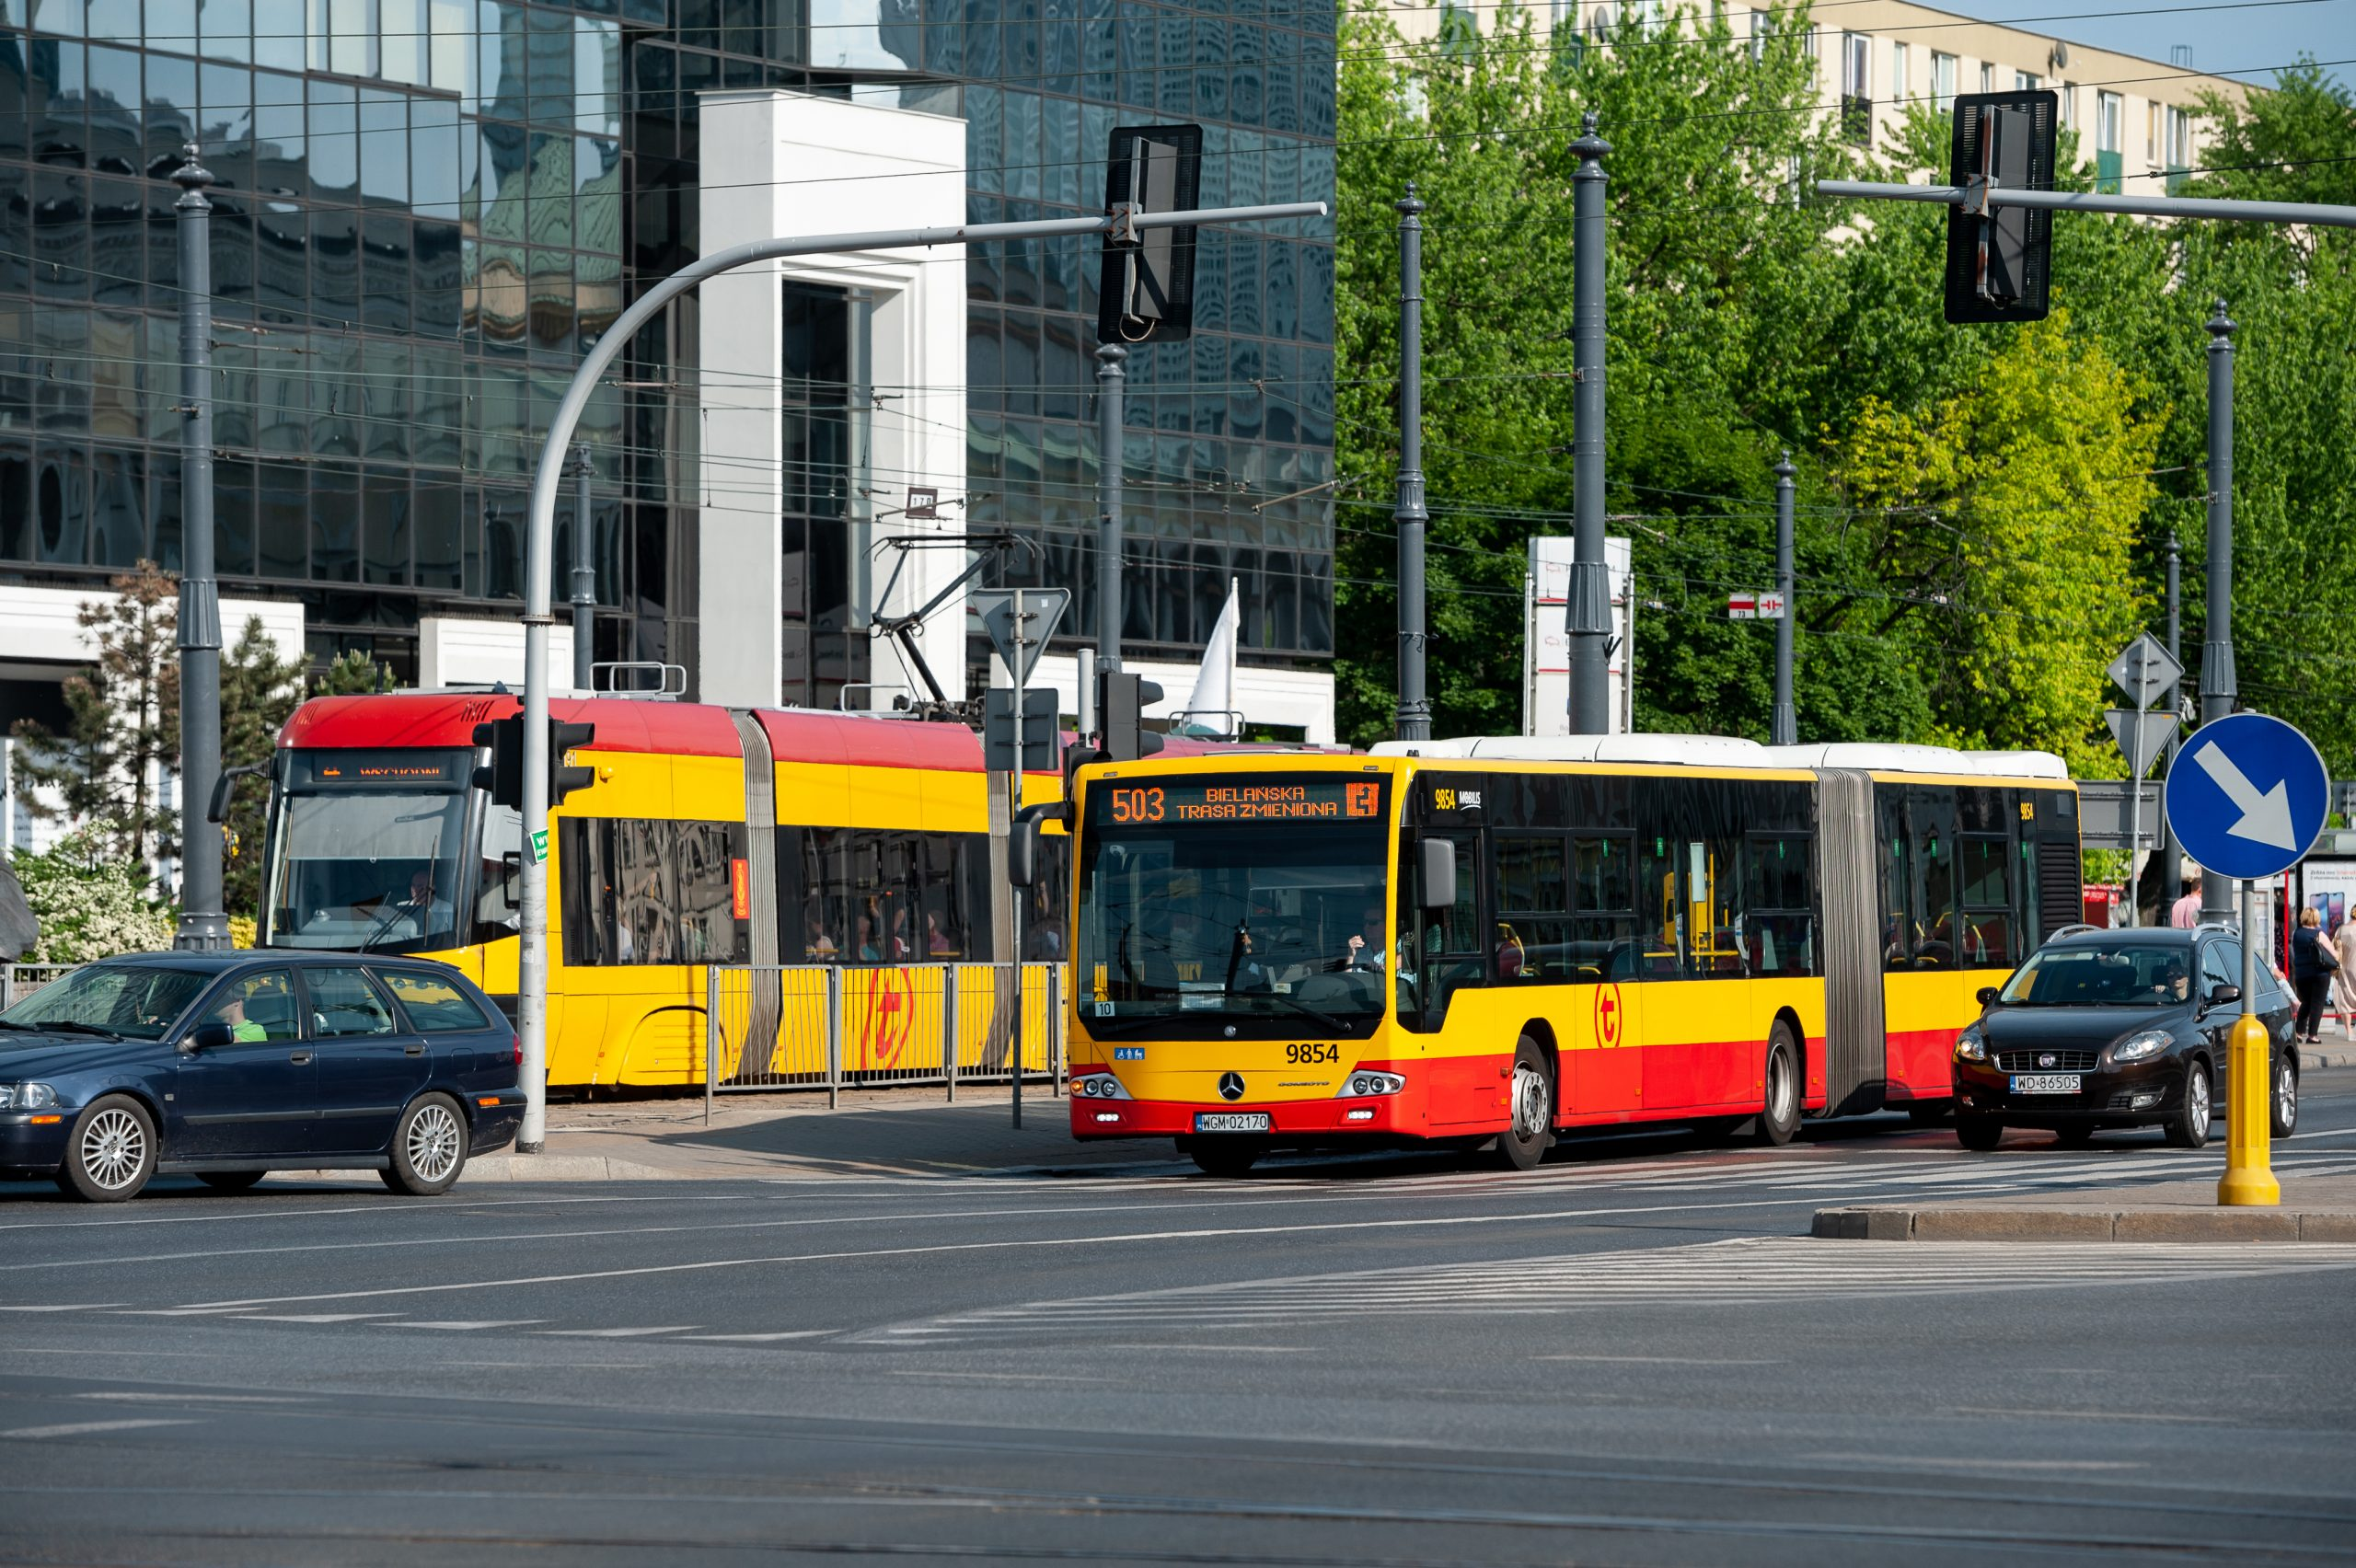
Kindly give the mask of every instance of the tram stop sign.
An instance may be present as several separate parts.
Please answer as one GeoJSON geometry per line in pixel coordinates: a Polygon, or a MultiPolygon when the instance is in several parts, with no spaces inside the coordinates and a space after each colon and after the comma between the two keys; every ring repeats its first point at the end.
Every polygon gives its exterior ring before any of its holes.
{"type": "Polygon", "coordinates": [[[2320,833],[2328,812],[2329,779],[2318,752],[2302,732],[2272,717],[2245,711],[2203,726],[2184,742],[2169,779],[2165,805],[2168,822],[2184,851],[2208,871],[2239,881],[2272,877],[2300,861],[2320,833]]]}

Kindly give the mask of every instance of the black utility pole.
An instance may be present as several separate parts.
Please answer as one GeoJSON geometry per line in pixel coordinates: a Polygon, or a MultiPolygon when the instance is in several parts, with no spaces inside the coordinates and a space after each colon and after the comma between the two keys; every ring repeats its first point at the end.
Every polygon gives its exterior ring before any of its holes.
{"type": "Polygon", "coordinates": [[[1398,627],[1396,739],[1404,742],[1431,738],[1431,709],[1426,686],[1426,613],[1425,549],[1427,517],[1421,459],[1421,304],[1420,215],[1426,209],[1409,182],[1405,196],[1394,204],[1400,214],[1400,266],[1401,446],[1396,504],[1398,627]]]}
{"type": "Polygon", "coordinates": [[[1600,160],[1612,150],[1597,133],[1597,114],[1584,114],[1580,137],[1570,148],[1581,159],[1575,172],[1575,399],[1574,560],[1569,580],[1566,612],[1570,667],[1569,732],[1604,734],[1610,726],[1607,640],[1610,632],[1609,579],[1605,559],[1605,214],[1606,176],[1600,160]]]}
{"type": "MultiPolygon", "coordinates": [[[[2165,558],[2167,625],[2167,648],[2170,658],[2181,666],[2180,627],[2180,548],[2177,534],[2172,527],[2167,537],[2165,558]]],[[[2163,838],[2160,907],[2164,911],[2172,906],[2182,879],[2182,851],[2164,812],[2162,815],[2163,838]]],[[[2180,748],[2180,740],[2173,735],[2164,753],[2163,789],[2180,748]]],[[[2171,682],[2166,690],[2167,711],[2180,713],[2180,682],[2171,682]]]]}
{"type": "Polygon", "coordinates": [[[222,639],[215,569],[210,368],[210,203],[202,192],[214,178],[198,163],[200,148],[193,142],[184,146],[184,164],[170,176],[182,192],[176,204],[180,294],[179,322],[183,570],[177,622],[180,668],[181,745],[180,767],[182,905],[173,946],[181,950],[225,950],[232,944],[223,898],[222,836],[205,817],[220,770],[220,656],[222,639]]]}
{"type": "Polygon", "coordinates": [[[573,448],[575,488],[573,559],[571,603],[572,607],[574,687],[583,692],[593,690],[594,626],[595,589],[591,514],[593,467],[588,444],[577,444],[573,448]]]}
{"type": "Polygon", "coordinates": [[[1121,668],[1124,522],[1123,518],[1125,363],[1128,350],[1116,343],[1104,343],[1097,349],[1099,390],[1100,508],[1097,662],[1100,672],[1115,672],[1121,668]]]}
{"type": "Polygon", "coordinates": [[[1773,471],[1777,478],[1776,585],[1783,603],[1776,625],[1773,706],[1771,720],[1771,743],[1779,746],[1797,744],[1794,690],[1794,520],[1795,505],[1794,478],[1796,471],[1785,450],[1773,471]]]}
{"type": "MultiPolygon", "coordinates": [[[[2201,723],[2205,726],[2235,712],[2237,696],[2232,634],[2232,601],[2234,391],[2233,322],[2226,314],[2225,302],[2220,298],[2207,325],[2209,366],[2206,629],[2200,671],[2201,723]]],[[[2234,890],[2227,877],[2203,876],[2201,914],[2204,920],[2227,921],[2235,917],[2234,890]]]]}

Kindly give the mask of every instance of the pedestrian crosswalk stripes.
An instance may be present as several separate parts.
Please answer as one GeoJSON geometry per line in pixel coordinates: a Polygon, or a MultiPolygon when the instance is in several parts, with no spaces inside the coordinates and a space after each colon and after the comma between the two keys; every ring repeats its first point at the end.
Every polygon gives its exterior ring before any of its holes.
{"type": "Polygon", "coordinates": [[[1921,1242],[1876,1246],[1773,1237],[1679,1247],[1264,1279],[1028,1303],[894,1325],[855,1335],[850,1343],[869,1346],[1001,1344],[1136,1330],[1161,1333],[1252,1329],[1275,1321],[1376,1315],[1533,1315],[1637,1306],[1717,1307],[2109,1286],[2174,1285],[2356,1268],[2356,1245],[2112,1244],[2098,1248],[2050,1245],[1921,1242]]]}

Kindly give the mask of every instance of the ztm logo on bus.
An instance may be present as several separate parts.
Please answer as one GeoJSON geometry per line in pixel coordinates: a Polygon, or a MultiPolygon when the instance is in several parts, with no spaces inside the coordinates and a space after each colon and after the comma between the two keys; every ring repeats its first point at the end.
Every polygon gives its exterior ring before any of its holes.
{"type": "Polygon", "coordinates": [[[1607,1047],[1615,1046],[1621,1035],[1623,1006],[1619,986],[1614,982],[1598,986],[1594,1006],[1594,1024],[1598,1044],[1607,1047]]]}

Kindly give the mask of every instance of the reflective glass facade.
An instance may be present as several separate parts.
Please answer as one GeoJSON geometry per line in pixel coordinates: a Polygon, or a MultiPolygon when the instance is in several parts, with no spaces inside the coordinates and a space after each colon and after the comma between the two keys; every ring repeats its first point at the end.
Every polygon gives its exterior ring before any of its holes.
{"type": "MultiPolygon", "coordinates": [[[[192,139],[213,174],[217,557],[226,593],[302,594],[316,654],[369,647],[411,679],[421,615],[485,613],[520,595],[525,480],[570,368],[639,287],[696,254],[698,90],[767,86],[871,97],[967,119],[974,221],[1075,213],[1101,203],[1104,136],[1113,123],[1195,119],[1206,123],[1205,204],[1333,197],[1333,9],[1322,0],[1253,0],[1195,9],[1128,0],[593,0],[570,7],[473,0],[0,0],[0,576],[83,587],[144,555],[179,565],[176,239],[169,174],[192,139]]],[[[1202,236],[1195,340],[1133,356],[1126,461],[1131,543],[1126,635],[1138,652],[1182,652],[1206,637],[1230,576],[1242,581],[1246,648],[1303,661],[1331,654],[1332,530],[1331,474],[1331,224],[1202,236]]],[[[1047,582],[1077,588],[1092,626],[1094,240],[975,250],[969,261],[969,520],[1035,532],[1047,582]]],[[[699,488],[691,304],[637,342],[582,431],[595,455],[599,657],[691,660],[699,488]]],[[[571,551],[569,510],[558,539],[559,600],[571,551]]]]}

